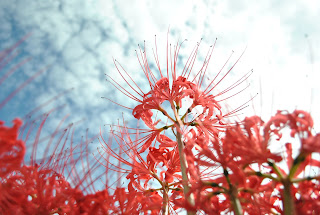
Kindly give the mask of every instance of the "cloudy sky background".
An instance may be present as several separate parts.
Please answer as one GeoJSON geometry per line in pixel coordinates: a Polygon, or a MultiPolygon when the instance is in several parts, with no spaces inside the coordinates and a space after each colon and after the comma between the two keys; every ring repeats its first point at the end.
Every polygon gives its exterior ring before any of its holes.
{"type": "MultiPolygon", "coordinates": [[[[244,55],[225,81],[226,86],[253,69],[254,73],[250,77],[247,83],[251,85],[245,92],[227,101],[230,106],[239,106],[257,93],[260,93],[243,113],[248,115],[259,114],[266,119],[278,109],[304,109],[311,112],[319,129],[320,117],[320,86],[319,82],[320,78],[320,27],[316,20],[320,20],[320,4],[317,0],[273,1],[210,1],[206,0],[196,1],[187,0],[168,1],[134,0],[130,1],[92,0],[50,0],[46,1],[38,0],[1,0],[0,5],[0,48],[3,49],[11,45],[24,36],[31,33],[24,43],[19,46],[19,57],[14,60],[13,64],[28,56],[33,58],[13,74],[0,87],[0,101],[20,83],[50,64],[49,69],[25,88],[0,110],[0,118],[10,122],[16,116],[22,117],[31,109],[69,88],[75,89],[55,100],[50,107],[56,107],[62,104],[66,104],[63,110],[56,112],[46,129],[54,129],[66,113],[70,115],[68,122],[74,122],[84,119],[77,126],[81,129],[88,128],[93,135],[98,133],[101,125],[117,123],[123,112],[126,120],[130,121],[130,113],[106,100],[100,98],[104,96],[123,104],[133,105],[106,81],[105,73],[116,78],[119,83],[124,84],[118,77],[112,58],[116,58],[127,71],[134,76],[138,83],[143,84],[143,75],[135,55],[136,46],[146,41],[148,59],[153,62],[154,35],[157,34],[158,53],[163,68],[165,69],[165,53],[167,32],[170,25],[169,40],[174,43],[188,38],[181,50],[181,59],[185,61],[198,41],[202,38],[198,62],[200,66],[210,45],[218,38],[208,72],[209,79],[216,74],[234,49],[234,53],[227,68],[236,60],[247,47],[244,55]]],[[[224,85],[222,83],[219,89],[223,90],[224,85]]]]}

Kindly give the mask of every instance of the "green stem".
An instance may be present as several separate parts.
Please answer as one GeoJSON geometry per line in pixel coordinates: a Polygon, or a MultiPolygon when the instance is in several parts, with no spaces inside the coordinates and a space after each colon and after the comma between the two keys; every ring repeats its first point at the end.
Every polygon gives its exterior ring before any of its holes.
{"type": "Polygon", "coordinates": [[[283,196],[284,200],[283,201],[284,214],[287,215],[296,215],[294,204],[293,195],[292,197],[291,190],[291,184],[292,184],[289,178],[285,179],[287,180],[283,180],[284,191],[283,196]]]}
{"type": "Polygon", "coordinates": [[[154,172],[150,171],[150,174],[160,183],[161,187],[162,188],[155,189],[151,189],[154,191],[158,190],[162,190],[163,192],[163,197],[162,210],[162,214],[164,215],[168,215],[169,213],[169,199],[168,195],[169,187],[167,183],[168,182],[162,182],[160,179],[154,172]]]}
{"type": "Polygon", "coordinates": [[[294,200],[291,191],[292,181],[300,165],[305,159],[306,157],[304,153],[300,153],[296,158],[294,161],[289,173],[287,177],[283,180],[282,181],[284,188],[283,195],[284,201],[283,199],[284,214],[287,215],[296,215],[294,200]]]}
{"type": "Polygon", "coordinates": [[[168,215],[169,213],[169,203],[168,190],[168,186],[164,186],[166,187],[163,187],[163,198],[162,213],[164,215],[168,215]]]}
{"type": "Polygon", "coordinates": [[[237,196],[237,192],[233,192],[232,190],[231,196],[231,200],[233,208],[235,215],[242,215],[243,213],[241,204],[239,198],[237,196]]]}
{"type": "Polygon", "coordinates": [[[238,192],[237,187],[233,186],[231,183],[227,169],[224,168],[224,174],[228,183],[229,187],[229,196],[230,196],[233,209],[235,215],[241,215],[243,214],[242,207],[240,201],[238,197],[238,192]]]}
{"type": "Polygon", "coordinates": [[[253,170],[252,172],[248,172],[248,175],[254,175],[264,178],[268,178],[274,181],[280,181],[280,179],[274,177],[270,174],[266,174],[259,171],[254,172],[253,170]]]}
{"type": "Polygon", "coordinates": [[[272,161],[268,161],[268,165],[271,166],[277,175],[280,181],[281,180],[285,177],[284,176],[281,172],[277,165],[272,161]]]}
{"type": "MultiPolygon", "coordinates": [[[[184,149],[184,145],[182,139],[181,128],[183,125],[183,124],[180,118],[176,109],[173,104],[171,105],[174,112],[175,117],[177,121],[176,120],[177,126],[177,131],[176,138],[178,146],[180,161],[182,178],[182,182],[184,190],[185,199],[189,202],[190,205],[194,206],[195,204],[194,200],[193,195],[188,195],[190,189],[189,185],[189,181],[187,173],[187,162],[185,156],[184,149]]],[[[195,215],[196,213],[192,211],[187,211],[187,215],[195,215]]]]}
{"type": "Polygon", "coordinates": [[[302,153],[300,153],[296,158],[293,163],[293,166],[291,168],[289,173],[288,178],[292,179],[293,178],[301,163],[305,160],[306,156],[302,153]]]}
{"type": "MultiPolygon", "coordinates": [[[[184,193],[186,200],[192,205],[194,205],[195,204],[192,195],[188,195],[189,189],[190,191],[189,185],[189,181],[188,176],[186,171],[187,165],[185,156],[183,150],[182,134],[178,130],[176,139],[177,139],[179,153],[181,169],[182,179],[183,183],[184,193]]],[[[187,210],[187,215],[194,215],[195,213],[196,212],[188,211],[187,210]]]]}

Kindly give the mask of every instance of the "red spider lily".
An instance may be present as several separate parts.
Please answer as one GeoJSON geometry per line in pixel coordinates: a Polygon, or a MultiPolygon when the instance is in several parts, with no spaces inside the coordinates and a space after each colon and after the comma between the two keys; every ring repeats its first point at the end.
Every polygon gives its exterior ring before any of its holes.
{"type": "MultiPolygon", "coordinates": [[[[72,209],[77,205],[74,197],[84,195],[82,192],[88,192],[92,188],[91,192],[95,192],[93,184],[96,178],[92,179],[92,175],[95,170],[94,164],[82,176],[76,167],[80,161],[83,165],[85,159],[88,164],[89,162],[87,155],[88,149],[86,143],[72,147],[74,129],[71,138],[71,146],[68,142],[72,129],[78,122],[71,124],[64,128],[60,128],[67,117],[63,118],[55,131],[54,131],[44,138],[43,133],[43,128],[48,118],[51,113],[60,109],[61,107],[55,108],[38,117],[34,117],[40,110],[67,92],[67,90],[37,107],[24,118],[25,123],[22,127],[22,120],[15,118],[13,128],[3,126],[4,122],[0,120],[0,213],[25,214],[51,214],[55,213],[62,214],[74,214],[72,209]],[[37,152],[41,147],[43,150],[42,156],[39,160],[39,153],[37,152]],[[25,155],[31,153],[30,159],[23,160],[25,155]],[[72,181],[72,186],[68,183],[72,181]]],[[[23,39],[0,53],[0,70],[2,71],[8,63],[16,56],[15,52],[17,47],[25,39],[23,39]]],[[[0,103],[0,110],[11,99],[34,79],[45,70],[41,70],[20,85],[2,101],[0,103]]],[[[0,78],[0,85],[10,75],[27,61],[22,61],[10,70],[0,78]]]]}
{"type": "Polygon", "coordinates": [[[296,195],[299,194],[300,198],[295,200],[296,209],[298,214],[306,214],[310,215],[314,214],[320,210],[320,187],[319,178],[318,181],[314,180],[310,181],[304,181],[300,183],[299,184],[296,195]]]}
{"type": "MultiPolygon", "coordinates": [[[[183,142],[187,137],[191,126],[196,126],[195,132],[201,136],[201,133],[208,132],[217,137],[225,125],[222,121],[223,117],[228,117],[241,109],[241,107],[224,115],[217,98],[242,83],[248,78],[249,74],[247,74],[224,91],[215,95],[210,94],[215,88],[226,76],[237,63],[240,58],[236,61],[224,76],[214,84],[221,71],[218,74],[202,92],[201,88],[214,47],[210,48],[206,56],[204,63],[193,79],[190,77],[196,58],[198,52],[199,44],[197,44],[187,61],[186,64],[180,75],[177,71],[177,61],[182,42],[179,46],[178,42],[175,46],[172,55],[170,46],[170,59],[169,56],[169,48],[167,44],[167,73],[165,77],[160,67],[156,46],[155,58],[159,73],[159,79],[151,70],[146,55],[145,48],[142,52],[140,46],[137,55],[141,67],[147,79],[150,89],[147,93],[143,92],[120,64],[114,59],[115,65],[120,75],[125,81],[134,93],[139,96],[136,96],[111,78],[113,85],[125,95],[140,103],[133,109],[133,116],[144,121],[145,125],[150,128],[150,135],[140,141],[132,141],[127,148],[122,150],[134,152],[134,155],[128,156],[132,159],[131,163],[124,159],[116,156],[121,162],[133,167],[127,178],[130,179],[129,188],[134,180],[137,187],[141,179],[145,181],[145,186],[152,177],[155,178],[150,172],[154,173],[156,169],[155,166],[161,162],[166,169],[161,172],[165,172],[165,179],[169,182],[175,181],[172,176],[176,178],[178,170],[180,170],[184,194],[189,203],[193,204],[192,196],[188,194],[188,186],[192,176],[196,177],[194,162],[192,155],[185,157],[186,150],[183,142]],[[186,109],[186,113],[180,113],[184,105],[182,101],[185,97],[191,99],[191,103],[186,109]],[[170,128],[177,139],[174,141],[167,135],[159,133],[170,128]],[[157,111],[161,112],[166,117],[165,121],[152,115],[157,111]],[[148,162],[143,161],[139,154],[145,152],[146,150],[148,154],[148,162]],[[164,158],[176,158],[170,162],[175,166],[168,166],[169,162],[164,161],[164,158]],[[161,120],[166,124],[161,128],[156,127],[161,120]],[[164,102],[169,103],[169,109],[164,108],[164,102]],[[201,106],[202,110],[200,114],[195,110],[201,106]],[[169,76],[169,63],[171,68],[171,73],[169,76]],[[141,150],[136,152],[138,145],[141,150]],[[174,157],[170,156],[173,152],[176,156],[174,157]],[[197,112],[194,114],[189,114],[193,111],[197,112]],[[174,118],[170,115],[173,111],[174,118]],[[153,141],[155,147],[151,147],[153,141]],[[134,84],[129,84],[130,80],[134,84]],[[138,157],[138,163],[135,161],[138,157]],[[129,77],[125,79],[125,75],[129,77]]],[[[114,154],[113,150],[107,149],[112,154],[114,154]]],[[[165,193],[164,183],[161,184],[165,193]]],[[[162,175],[158,180],[162,181],[162,175]]],[[[226,63],[230,60],[230,56],[226,63]]],[[[163,198],[167,198],[165,194],[163,198]]]]}
{"type": "Polygon", "coordinates": [[[2,213],[27,214],[50,214],[54,213],[63,214],[71,211],[75,205],[74,197],[77,191],[72,188],[68,182],[64,180],[63,176],[49,170],[38,170],[38,166],[22,166],[21,168],[15,171],[2,182],[2,193],[4,197],[1,202],[2,213]]]}
{"type": "Polygon", "coordinates": [[[170,57],[172,55],[172,58],[169,57],[169,47],[167,47],[167,77],[165,77],[161,69],[157,53],[157,43],[156,48],[155,58],[159,73],[160,78],[158,80],[155,75],[151,70],[147,58],[145,49],[142,51],[139,45],[139,55],[137,51],[137,57],[151,90],[146,93],[139,87],[120,64],[115,59],[114,63],[119,73],[133,92],[139,96],[136,96],[118,83],[110,77],[113,82],[112,84],[124,94],[130,98],[140,103],[134,108],[128,108],[133,110],[133,116],[138,119],[142,119],[149,128],[154,129],[159,121],[154,120],[152,110],[160,111],[163,114],[171,121],[175,124],[175,120],[170,116],[169,112],[162,107],[162,104],[166,101],[168,101],[172,109],[181,109],[183,105],[181,99],[189,97],[192,101],[191,106],[185,109],[189,110],[185,113],[183,118],[197,106],[202,106],[204,109],[202,114],[198,114],[208,117],[206,119],[215,118],[218,120],[211,121],[211,125],[220,121],[225,116],[222,112],[221,107],[216,98],[224,94],[237,86],[243,82],[249,77],[249,73],[244,76],[235,83],[222,92],[215,95],[210,94],[216,87],[226,76],[238,62],[242,55],[239,58],[232,66],[224,76],[214,84],[221,70],[217,75],[209,84],[204,91],[200,89],[203,83],[215,44],[210,48],[203,64],[199,71],[193,79],[190,78],[191,73],[197,56],[200,43],[197,44],[188,59],[180,75],[177,73],[177,61],[182,42],[179,46],[178,42],[175,46],[172,54],[170,45],[170,57]],[[169,63],[171,68],[171,75],[169,75],[169,63]],[[133,85],[129,83],[129,80],[133,81],[133,85]],[[129,78],[125,78],[124,74],[126,74],[129,78]]]}
{"type": "MultiPolygon", "coordinates": [[[[257,116],[247,118],[241,123],[228,127],[224,133],[221,133],[221,137],[217,137],[205,130],[199,131],[191,130],[185,144],[186,144],[185,151],[188,164],[188,171],[194,180],[190,180],[191,186],[190,191],[195,197],[195,206],[185,206],[185,208],[193,208],[193,210],[200,210],[207,207],[214,207],[209,205],[197,207],[203,203],[201,199],[215,196],[222,201],[223,205],[229,204],[233,209],[236,202],[233,201],[239,199],[241,209],[249,214],[261,214],[270,213],[276,211],[287,214],[296,211],[301,198],[297,198],[296,194],[300,195],[306,191],[303,187],[303,182],[312,180],[312,184],[315,188],[319,186],[319,176],[307,176],[306,167],[320,168],[320,161],[316,160],[311,157],[311,153],[317,152],[318,138],[319,134],[312,134],[312,119],[308,113],[296,110],[292,113],[278,112],[276,116],[272,117],[266,124],[257,116]],[[293,138],[297,134],[301,141],[301,149],[297,157],[293,157],[292,146],[290,143],[282,144],[286,146],[286,156],[280,156],[280,152],[276,153],[271,152],[270,144],[274,141],[281,141],[283,129],[288,126],[291,130],[290,134],[293,138]],[[275,164],[286,158],[289,172],[284,170],[275,164]],[[310,151],[304,150],[306,143],[314,148],[310,151]],[[279,207],[279,202],[283,202],[284,210],[279,207]],[[223,174],[215,170],[217,168],[223,169],[223,174]],[[301,173],[305,173],[303,177],[298,177],[301,173]],[[278,195],[273,191],[278,190],[278,195]],[[276,140],[272,137],[278,136],[276,140]],[[266,180],[271,180],[267,184],[266,180]]],[[[304,199],[316,199],[318,195],[314,193],[308,193],[304,199]]],[[[309,207],[312,208],[318,208],[317,203],[309,207]]],[[[314,209],[310,209],[310,214],[314,212],[314,209]]]]}
{"type": "Polygon", "coordinates": [[[6,127],[4,126],[4,122],[0,121],[0,177],[4,177],[9,173],[19,168],[24,158],[25,152],[25,144],[22,140],[18,140],[18,135],[19,129],[22,124],[22,121],[18,119],[14,119],[13,124],[14,124],[12,128],[6,127]]]}
{"type": "MultiPolygon", "coordinates": [[[[132,168],[131,173],[127,175],[127,178],[130,178],[129,188],[133,190],[132,184],[137,185],[140,189],[140,183],[136,183],[134,179],[141,179],[146,180],[146,183],[155,176],[156,170],[153,165],[150,161],[146,162],[143,158],[138,152],[134,141],[132,141],[130,136],[124,128],[120,128],[119,134],[115,131],[111,131],[115,138],[115,139],[120,147],[120,151],[119,153],[112,148],[110,143],[105,140],[101,134],[101,144],[104,154],[100,153],[104,158],[106,153],[106,155],[111,156],[118,160],[122,163],[132,168]],[[124,154],[129,158],[123,158],[124,154]],[[138,177],[134,175],[140,176],[138,177]]],[[[118,167],[117,169],[117,165],[112,165],[116,167],[115,171],[127,173],[131,171],[118,167]]],[[[141,187],[142,191],[144,189],[141,187]]]]}
{"type": "Polygon", "coordinates": [[[277,154],[271,153],[268,143],[270,143],[269,135],[261,136],[262,128],[264,123],[259,117],[255,116],[253,117],[247,118],[244,120],[242,125],[237,125],[233,127],[226,130],[226,135],[223,139],[224,143],[223,144],[227,146],[230,146],[230,150],[232,150],[232,156],[240,159],[237,161],[243,165],[247,165],[255,163],[261,164],[266,162],[270,159],[276,162],[280,162],[283,158],[277,154]]]}
{"type": "Polygon", "coordinates": [[[107,189],[101,191],[99,191],[95,193],[84,196],[80,193],[79,192],[80,196],[76,196],[77,204],[75,208],[74,209],[74,214],[82,214],[86,215],[93,214],[101,215],[104,214],[108,214],[112,208],[112,198],[109,194],[107,189]]]}
{"type": "MultiPolygon", "coordinates": [[[[0,210],[1,214],[7,213],[14,214],[48,214],[54,211],[60,210],[60,207],[64,208],[66,198],[61,198],[60,193],[64,183],[60,176],[52,170],[39,170],[39,166],[34,163],[30,166],[22,166],[27,147],[25,141],[18,140],[18,135],[22,138],[22,133],[20,129],[22,124],[22,120],[16,118],[13,122],[14,124],[12,128],[5,127],[4,122],[0,121],[0,190],[1,194],[0,201],[0,210]]],[[[14,53],[19,45],[25,38],[24,38],[0,53],[0,68],[1,70],[17,55],[14,53]]],[[[5,98],[0,104],[0,109],[21,90],[44,71],[40,71],[24,82],[5,98]]],[[[18,64],[1,77],[0,84],[2,84],[4,80],[26,62],[26,60],[18,64]]],[[[39,135],[33,145],[35,150],[38,147],[39,135]]],[[[42,129],[42,125],[38,129],[40,135],[42,129]]],[[[30,133],[26,136],[28,137],[30,133]]]]}
{"type": "Polygon", "coordinates": [[[124,165],[111,164],[110,168],[108,169],[126,174],[126,178],[128,179],[128,193],[145,192],[147,193],[156,191],[162,200],[159,204],[163,213],[173,212],[180,209],[179,203],[171,207],[173,203],[178,201],[183,202],[182,191],[182,181],[180,161],[180,155],[175,143],[164,135],[160,135],[154,140],[158,140],[163,145],[160,147],[149,147],[148,153],[144,155],[139,152],[136,143],[140,141],[139,133],[140,129],[137,129],[135,136],[136,140],[132,140],[131,135],[128,131],[133,129],[129,129],[124,126],[118,126],[119,131],[112,130],[113,135],[118,144],[119,148],[113,148],[111,143],[105,141],[101,135],[101,141],[103,150],[107,155],[100,153],[103,157],[114,157],[124,165]],[[126,169],[127,166],[131,169],[126,169]]]}
{"type": "Polygon", "coordinates": [[[161,171],[160,174],[160,180],[164,181],[167,183],[172,183],[176,180],[180,180],[182,175],[178,174],[181,171],[180,166],[179,152],[175,149],[170,150],[167,148],[159,148],[161,149],[154,148],[150,148],[147,157],[148,160],[155,165],[160,165],[158,164],[162,163],[162,169],[165,165],[166,169],[161,171]],[[165,177],[163,177],[163,172],[165,175],[165,177]]]}
{"type": "Polygon", "coordinates": [[[137,191],[132,191],[128,192],[123,188],[117,188],[114,193],[113,197],[115,202],[120,204],[116,208],[115,206],[113,212],[110,214],[121,214],[125,215],[136,214],[141,214],[141,212],[149,211],[149,214],[155,214],[153,215],[159,214],[160,210],[161,212],[161,207],[162,199],[158,194],[157,192],[150,192],[146,193],[137,191]]]}

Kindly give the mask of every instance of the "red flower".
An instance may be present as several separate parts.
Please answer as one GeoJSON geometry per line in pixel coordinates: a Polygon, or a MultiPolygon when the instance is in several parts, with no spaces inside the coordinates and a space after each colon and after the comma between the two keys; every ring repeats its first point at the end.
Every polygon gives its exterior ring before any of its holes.
{"type": "Polygon", "coordinates": [[[19,129],[22,125],[22,121],[19,119],[15,119],[13,122],[14,126],[10,128],[4,126],[4,122],[0,120],[0,177],[4,177],[9,173],[19,168],[24,158],[25,152],[25,143],[21,140],[16,139],[18,138],[19,129]]]}
{"type": "Polygon", "coordinates": [[[319,178],[318,180],[306,181],[299,183],[298,190],[296,194],[300,196],[300,198],[295,200],[296,209],[299,215],[300,214],[312,215],[314,214],[319,211],[320,211],[320,185],[319,178]]]}
{"type": "Polygon", "coordinates": [[[241,125],[239,123],[235,126],[231,127],[226,130],[226,135],[223,139],[223,145],[227,145],[231,147],[233,157],[238,157],[238,163],[241,163],[243,165],[247,165],[255,163],[261,164],[267,162],[269,158],[279,163],[282,159],[281,155],[271,153],[269,145],[271,139],[266,139],[265,137],[269,138],[269,135],[261,135],[264,123],[258,116],[254,116],[245,118],[241,125]]]}
{"type": "Polygon", "coordinates": [[[127,192],[126,189],[122,188],[117,188],[114,193],[113,198],[114,198],[115,206],[111,214],[132,215],[130,214],[137,215],[147,212],[148,210],[148,214],[156,215],[160,213],[161,209],[162,202],[162,198],[159,196],[157,192],[145,192],[133,191],[127,192]]]}
{"type": "Polygon", "coordinates": [[[139,49],[140,55],[137,51],[137,56],[150,88],[148,92],[143,92],[137,84],[122,66],[116,60],[114,62],[119,74],[125,81],[132,92],[131,92],[111,78],[113,85],[125,95],[139,103],[133,110],[133,116],[137,119],[141,119],[151,129],[156,130],[155,126],[163,119],[156,118],[153,114],[157,111],[165,116],[163,123],[171,123],[175,124],[177,120],[177,113],[174,118],[169,113],[173,111],[179,111],[185,104],[181,101],[185,98],[189,98],[193,101],[185,107],[186,113],[179,113],[182,117],[181,121],[186,125],[192,124],[197,126],[202,123],[202,128],[209,129],[213,132],[219,132],[213,129],[215,126],[220,127],[222,123],[222,118],[237,112],[233,111],[224,115],[217,98],[240,84],[247,79],[249,75],[247,74],[224,91],[213,96],[211,93],[215,88],[226,76],[238,62],[242,55],[238,59],[221,79],[214,83],[221,71],[217,75],[204,90],[201,90],[214,47],[213,45],[209,50],[202,66],[193,79],[190,77],[196,58],[200,44],[197,44],[188,59],[183,70],[179,75],[177,63],[179,53],[182,43],[179,46],[178,42],[174,47],[173,54],[171,48],[167,47],[167,78],[163,73],[160,66],[157,53],[155,53],[155,58],[159,74],[157,75],[150,69],[145,50],[139,49]],[[202,111],[191,117],[191,121],[188,122],[186,116],[198,106],[202,106],[202,111]],[[164,108],[164,102],[168,102],[172,110],[168,110],[164,108]],[[125,78],[125,73],[129,77],[125,78]],[[172,57],[169,57],[169,51],[172,57]],[[168,73],[171,68],[171,74],[168,73]],[[131,85],[129,81],[134,82],[131,85]]]}
{"type": "Polygon", "coordinates": [[[76,204],[74,210],[75,211],[69,211],[72,212],[70,213],[87,215],[94,214],[98,215],[109,214],[110,211],[115,208],[114,202],[112,198],[113,197],[109,195],[108,189],[103,189],[105,190],[95,192],[95,193],[84,196],[80,193],[76,195],[75,194],[76,204]]]}
{"type": "Polygon", "coordinates": [[[15,171],[11,174],[2,182],[1,187],[0,209],[1,213],[26,214],[49,214],[56,213],[60,214],[67,213],[72,213],[74,207],[76,207],[75,198],[77,191],[70,187],[69,183],[65,181],[63,176],[49,170],[39,170],[37,166],[22,166],[20,169],[15,171]]]}

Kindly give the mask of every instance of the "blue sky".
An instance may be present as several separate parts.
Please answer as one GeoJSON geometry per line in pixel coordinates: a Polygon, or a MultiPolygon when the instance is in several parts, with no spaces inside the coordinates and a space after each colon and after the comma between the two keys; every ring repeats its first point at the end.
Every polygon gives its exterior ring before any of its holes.
{"type": "MultiPolygon", "coordinates": [[[[57,102],[65,102],[71,105],[65,111],[87,118],[86,126],[92,128],[105,123],[112,123],[122,115],[113,111],[120,109],[99,97],[111,94],[111,99],[117,99],[120,95],[105,80],[104,72],[111,75],[116,72],[112,60],[113,56],[131,73],[141,73],[134,51],[138,44],[146,40],[150,62],[154,62],[151,49],[154,45],[154,35],[157,33],[160,59],[165,57],[166,33],[170,25],[170,38],[173,43],[180,39],[189,39],[181,53],[185,58],[190,52],[196,42],[203,38],[201,49],[203,56],[217,36],[218,39],[214,58],[211,63],[213,74],[223,64],[231,51],[235,51],[233,61],[247,47],[246,53],[232,73],[239,77],[253,68],[254,72],[250,79],[251,86],[247,93],[253,95],[257,92],[261,93],[256,100],[255,109],[261,109],[260,95],[262,99],[262,114],[269,115],[278,109],[307,108],[314,110],[318,103],[319,87],[315,80],[319,77],[319,52],[318,54],[320,28],[316,21],[320,18],[320,7],[317,1],[263,1],[257,3],[253,1],[174,1],[130,1],[129,5],[124,1],[40,1],[32,0],[27,2],[19,0],[15,1],[1,1],[0,6],[0,33],[1,48],[7,47],[31,31],[31,35],[19,48],[24,56],[31,56],[32,60],[18,72],[28,76],[48,65],[51,65],[49,70],[20,93],[15,99],[29,100],[33,104],[38,104],[64,90],[73,87],[73,91],[57,102]],[[310,93],[313,88],[313,98],[311,102],[310,93]]],[[[6,89],[15,86],[7,83],[6,89]]],[[[15,79],[19,79],[20,75],[15,74],[15,79]]],[[[17,108],[17,113],[25,111],[17,108]]],[[[199,63],[203,59],[200,54],[199,63]]],[[[232,104],[232,98],[228,103],[232,104]]]]}
{"type": "MultiPolygon", "coordinates": [[[[165,51],[167,32],[170,25],[170,40],[173,44],[178,40],[188,39],[181,51],[181,58],[186,59],[197,42],[203,37],[198,60],[200,65],[210,45],[218,38],[209,70],[212,77],[217,73],[234,49],[235,52],[230,62],[234,62],[247,46],[246,52],[225,82],[226,86],[252,69],[254,72],[249,79],[250,87],[240,95],[227,101],[229,106],[237,106],[255,94],[260,93],[243,113],[250,115],[257,114],[262,115],[265,119],[279,109],[291,110],[298,108],[312,112],[319,132],[320,114],[319,110],[320,102],[320,88],[318,82],[320,78],[320,27],[316,20],[320,20],[320,5],[318,1],[289,0],[279,1],[212,1],[204,0],[198,1],[186,0],[168,1],[135,0],[131,1],[75,0],[64,1],[60,0],[32,0],[28,1],[18,0],[0,1],[0,48],[5,49],[30,32],[30,37],[19,47],[20,55],[11,63],[14,64],[26,57],[32,57],[31,61],[21,67],[0,86],[0,101],[7,96],[17,85],[36,72],[50,65],[48,70],[25,88],[0,110],[0,118],[10,122],[16,116],[24,116],[28,111],[69,88],[75,89],[57,99],[46,108],[56,107],[62,104],[66,104],[65,108],[54,113],[47,125],[46,129],[54,129],[65,115],[70,114],[67,122],[74,122],[84,119],[77,126],[84,131],[87,127],[92,135],[97,134],[102,125],[117,123],[123,112],[126,120],[133,119],[129,112],[100,97],[104,96],[132,107],[134,104],[116,90],[106,80],[105,73],[117,78],[120,84],[126,84],[117,76],[112,57],[116,58],[140,84],[144,83],[143,75],[135,55],[136,46],[146,41],[148,58],[153,62],[154,35],[157,35],[158,51],[161,63],[165,69],[165,51]]],[[[219,89],[223,91],[223,83],[219,89]]]]}

